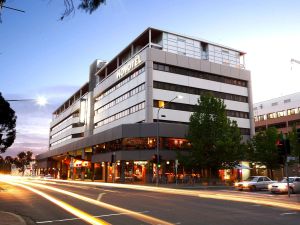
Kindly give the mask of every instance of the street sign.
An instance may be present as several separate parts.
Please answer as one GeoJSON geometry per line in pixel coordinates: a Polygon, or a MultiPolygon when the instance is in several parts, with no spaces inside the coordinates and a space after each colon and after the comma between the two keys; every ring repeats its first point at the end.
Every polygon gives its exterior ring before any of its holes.
{"type": "Polygon", "coordinates": [[[296,157],[288,156],[287,158],[287,162],[294,161],[296,160],[296,157]]]}

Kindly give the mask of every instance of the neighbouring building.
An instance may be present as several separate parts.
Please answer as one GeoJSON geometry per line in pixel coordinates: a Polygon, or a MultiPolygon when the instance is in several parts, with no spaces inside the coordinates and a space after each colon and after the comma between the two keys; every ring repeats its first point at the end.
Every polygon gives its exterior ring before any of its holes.
{"type": "MultiPolygon", "coordinates": [[[[255,103],[253,107],[255,126],[255,131],[257,132],[266,130],[269,127],[273,127],[277,128],[278,133],[286,134],[292,131],[293,127],[300,128],[300,92],[298,92],[293,94],[287,95],[281,97],[275,98],[261,102],[255,103]]],[[[294,164],[295,165],[289,167],[289,174],[293,176],[300,175],[300,167],[298,162],[298,165],[294,164]]],[[[283,167],[281,170],[276,170],[274,173],[277,179],[285,176],[283,167]]],[[[260,168],[258,166],[254,168],[258,174],[263,174],[267,175],[267,172],[264,167],[260,168]]]]}
{"type": "Polygon", "coordinates": [[[293,126],[296,126],[296,128],[300,128],[300,92],[280,97],[257,103],[255,103],[253,107],[255,123],[255,131],[259,131],[266,130],[266,128],[272,126],[277,128],[279,132],[286,134],[291,131],[293,126]]]}
{"type": "Polygon", "coordinates": [[[250,71],[245,69],[245,52],[204,40],[153,28],[148,28],[127,46],[109,62],[96,60],[90,66],[89,80],[53,112],[53,119],[50,126],[49,151],[37,156],[39,170],[43,173],[50,173],[62,178],[98,179],[108,181],[123,181],[130,180],[146,182],[151,182],[156,175],[156,163],[152,160],[156,152],[156,137],[159,136],[159,153],[162,162],[159,166],[159,175],[171,182],[174,177],[174,168],[178,166],[178,173],[183,173],[183,169],[176,162],[176,151],[188,151],[189,144],[185,138],[187,133],[189,118],[200,95],[206,92],[211,92],[217,97],[224,99],[227,109],[227,114],[230,119],[236,120],[245,140],[249,138],[254,132],[252,109],[252,100],[250,71]],[[184,98],[176,98],[179,94],[184,98]],[[158,116],[158,110],[163,107],[158,116]]]}

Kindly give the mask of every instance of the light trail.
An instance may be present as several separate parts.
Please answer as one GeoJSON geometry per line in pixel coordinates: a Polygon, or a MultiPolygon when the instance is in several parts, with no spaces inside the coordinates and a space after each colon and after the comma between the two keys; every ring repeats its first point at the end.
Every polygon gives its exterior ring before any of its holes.
{"type": "Polygon", "coordinates": [[[122,184],[104,183],[95,182],[95,183],[80,181],[70,181],[54,180],[58,183],[65,183],[84,184],[92,186],[100,186],[109,187],[138,190],[145,191],[162,193],[171,194],[175,194],[187,196],[191,196],[205,198],[220,200],[240,202],[247,203],[252,203],[281,208],[300,211],[300,204],[293,202],[290,203],[286,202],[285,203],[281,201],[276,199],[276,200],[268,198],[264,198],[263,196],[250,196],[232,195],[228,193],[221,194],[214,192],[210,191],[188,190],[183,190],[167,188],[153,187],[149,186],[133,185],[122,184]]]}
{"type": "Polygon", "coordinates": [[[259,204],[263,205],[300,211],[300,204],[295,202],[283,202],[279,199],[273,199],[260,196],[231,195],[232,194],[226,193],[222,194],[210,191],[188,190],[183,190],[167,188],[156,187],[136,185],[118,184],[93,182],[95,183],[80,181],[75,181],[55,180],[55,182],[60,183],[64,183],[83,184],[93,186],[113,187],[118,188],[138,190],[145,191],[162,193],[169,194],[176,194],[180,195],[198,197],[212,199],[228,201],[259,204]]]}
{"type": "MultiPolygon", "coordinates": [[[[113,211],[120,213],[125,213],[129,216],[141,221],[151,224],[167,225],[171,225],[174,224],[157,218],[146,215],[144,215],[138,212],[133,211],[123,208],[106,203],[98,201],[94,199],[90,198],[71,192],[57,188],[41,184],[27,182],[25,181],[14,181],[19,185],[24,184],[41,188],[44,188],[50,190],[70,196],[75,198],[101,207],[113,211]]],[[[23,185],[21,186],[28,187],[24,185],[23,185]]]]}
{"type": "Polygon", "coordinates": [[[3,180],[1,180],[11,185],[18,186],[26,189],[43,197],[60,207],[79,218],[85,221],[90,224],[95,225],[110,225],[110,223],[108,223],[105,221],[101,219],[95,218],[89,214],[74,207],[49,195],[43,192],[38,190],[31,187],[29,187],[20,183],[11,181],[3,180]]]}

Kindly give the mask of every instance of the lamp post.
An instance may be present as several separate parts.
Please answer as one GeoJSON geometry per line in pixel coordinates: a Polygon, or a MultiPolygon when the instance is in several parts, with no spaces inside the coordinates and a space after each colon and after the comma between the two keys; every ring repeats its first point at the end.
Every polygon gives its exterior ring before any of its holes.
{"type": "Polygon", "coordinates": [[[159,114],[161,109],[162,109],[171,102],[178,98],[178,99],[182,99],[184,97],[180,95],[178,95],[176,96],[172,99],[166,103],[161,107],[158,106],[157,117],[157,135],[156,139],[157,145],[156,151],[157,157],[156,174],[156,186],[158,186],[159,180],[159,175],[158,177],[159,169],[158,167],[160,159],[159,154],[159,114]]]}
{"type": "Polygon", "coordinates": [[[35,103],[41,106],[43,106],[47,104],[47,99],[45,97],[41,96],[39,97],[38,97],[35,99],[9,99],[5,101],[10,102],[26,102],[30,101],[33,102],[37,102],[35,103]]]}

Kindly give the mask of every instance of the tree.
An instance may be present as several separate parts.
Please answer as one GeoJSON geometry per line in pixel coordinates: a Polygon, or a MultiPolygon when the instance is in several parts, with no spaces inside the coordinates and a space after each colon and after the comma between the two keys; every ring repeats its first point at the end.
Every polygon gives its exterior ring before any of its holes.
{"type": "MultiPolygon", "coordinates": [[[[91,14],[103,4],[107,1],[104,0],[80,0],[80,4],[78,5],[78,9],[80,9],[91,14]]],[[[75,7],[73,1],[74,0],[64,0],[65,10],[60,19],[62,20],[66,17],[70,15],[75,12],[75,7]]],[[[1,11],[2,7],[5,8],[4,3],[6,3],[6,0],[0,0],[0,20],[1,18],[1,11]]],[[[0,21],[1,23],[1,19],[0,21]]]]}
{"type": "Polygon", "coordinates": [[[273,180],[273,170],[276,169],[280,168],[280,156],[277,147],[276,143],[279,138],[279,136],[276,128],[274,127],[270,127],[265,130],[266,131],[261,131],[255,134],[253,138],[250,143],[251,149],[252,150],[250,155],[251,161],[258,163],[259,165],[263,165],[267,167],[267,168],[270,172],[270,176],[273,180]]]}
{"type": "Polygon", "coordinates": [[[209,93],[200,96],[195,112],[191,116],[189,126],[188,138],[192,145],[191,150],[188,156],[188,161],[184,161],[189,164],[193,164],[202,169],[206,169],[211,177],[217,178],[218,174],[218,170],[224,168],[231,168],[239,162],[243,157],[244,153],[241,142],[241,134],[236,122],[229,119],[226,114],[226,106],[223,100],[219,99],[209,93]]]}
{"type": "Polygon", "coordinates": [[[26,151],[28,152],[22,152],[18,153],[17,157],[15,158],[14,162],[17,168],[19,168],[19,171],[23,173],[22,174],[23,176],[26,168],[26,166],[27,166],[33,161],[32,157],[33,153],[30,151],[26,151]]]}
{"type": "Polygon", "coordinates": [[[6,156],[5,159],[1,156],[0,157],[0,173],[10,173],[11,171],[11,165],[12,165],[14,161],[12,157],[10,156],[6,156]]]}
{"type": "Polygon", "coordinates": [[[300,144],[298,140],[297,139],[297,129],[295,125],[293,125],[292,130],[293,131],[290,131],[287,135],[287,137],[290,141],[291,151],[291,155],[297,158],[300,164],[300,144]]]}
{"type": "Polygon", "coordinates": [[[11,109],[9,104],[2,96],[0,91],[0,153],[4,153],[8,147],[10,147],[13,143],[15,139],[16,133],[16,128],[15,130],[16,124],[16,118],[14,110],[11,109]]]}

